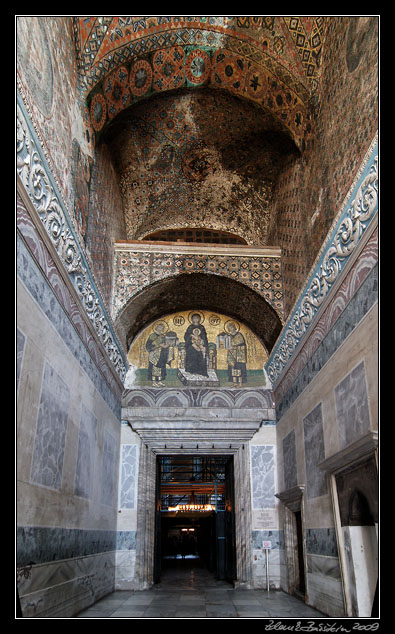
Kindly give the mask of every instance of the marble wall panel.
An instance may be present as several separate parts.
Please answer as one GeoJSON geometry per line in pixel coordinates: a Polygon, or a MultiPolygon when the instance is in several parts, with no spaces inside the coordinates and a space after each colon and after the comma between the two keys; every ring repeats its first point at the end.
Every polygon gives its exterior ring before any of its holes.
{"type": "Polygon", "coordinates": [[[120,484],[120,500],[119,507],[122,509],[132,509],[136,508],[136,488],[138,472],[137,445],[133,444],[124,444],[121,449],[121,461],[120,484]]]}
{"type": "Polygon", "coordinates": [[[364,362],[362,361],[339,383],[335,389],[336,408],[339,432],[339,442],[340,448],[344,448],[368,431],[370,427],[369,405],[368,401],[366,383],[364,362]]]}
{"type": "MultiPolygon", "coordinates": [[[[81,344],[81,329],[84,325],[81,316],[76,315],[76,306],[72,312],[72,320],[66,306],[59,299],[48,279],[42,272],[43,262],[38,266],[22,238],[17,234],[17,274],[30,294],[40,307],[44,314],[75,358],[89,377],[116,417],[120,417],[120,397],[114,384],[110,389],[108,381],[104,377],[108,372],[103,361],[96,364],[91,355],[97,357],[96,345],[92,337],[88,337],[88,332],[82,338],[85,345],[81,344]],[[76,323],[72,324],[73,318],[76,323]]],[[[18,311],[22,312],[23,307],[18,307],[18,311]]],[[[52,278],[51,283],[55,285],[52,278]]]]}
{"type": "Polygon", "coordinates": [[[284,476],[284,486],[286,490],[291,488],[297,485],[297,476],[296,453],[296,449],[295,432],[293,429],[283,440],[283,454],[284,476]]]}
{"type": "Polygon", "coordinates": [[[17,328],[16,347],[16,354],[17,352],[16,361],[16,387],[18,388],[22,365],[23,356],[25,344],[26,339],[24,334],[17,328]]]}
{"type": "Polygon", "coordinates": [[[337,540],[335,528],[308,528],[305,533],[306,543],[306,552],[313,555],[319,555],[329,557],[337,557],[338,555],[337,540]]]}
{"type": "Polygon", "coordinates": [[[129,550],[125,551],[119,550],[116,552],[116,556],[115,563],[116,561],[115,582],[115,590],[131,590],[138,589],[137,581],[135,576],[136,558],[136,550],[129,550]]]}
{"type": "Polygon", "coordinates": [[[61,486],[68,414],[70,398],[70,392],[68,387],[61,378],[47,362],[44,371],[34,447],[31,471],[31,482],[59,490],[61,486]]]}
{"type": "Polygon", "coordinates": [[[322,405],[320,402],[303,421],[305,453],[306,479],[306,490],[307,498],[315,498],[327,494],[327,487],[326,474],[316,466],[325,458],[322,409],[322,405]]]}
{"type": "Polygon", "coordinates": [[[91,499],[92,495],[94,479],[94,473],[95,459],[97,451],[97,430],[98,422],[96,417],[82,404],[79,438],[77,463],[75,489],[75,495],[86,498],[91,499]]]}
{"type": "Polygon", "coordinates": [[[114,496],[116,485],[115,478],[116,456],[116,442],[112,435],[106,430],[104,430],[102,464],[101,487],[101,503],[108,506],[113,506],[115,502],[114,496]]]}
{"type": "Polygon", "coordinates": [[[41,564],[48,562],[84,556],[104,552],[117,550],[117,532],[112,530],[90,529],[92,530],[41,526],[18,526],[17,533],[17,566],[24,566],[30,563],[41,564]]]}
{"type": "Polygon", "coordinates": [[[251,462],[252,484],[252,504],[254,509],[270,508],[274,508],[275,504],[275,486],[274,471],[275,467],[274,452],[274,445],[251,445],[251,462]]]}
{"type": "Polygon", "coordinates": [[[116,551],[107,551],[96,554],[57,561],[51,561],[31,567],[29,575],[21,579],[18,586],[23,618],[71,618],[100,599],[114,590],[115,566],[116,551]]]}

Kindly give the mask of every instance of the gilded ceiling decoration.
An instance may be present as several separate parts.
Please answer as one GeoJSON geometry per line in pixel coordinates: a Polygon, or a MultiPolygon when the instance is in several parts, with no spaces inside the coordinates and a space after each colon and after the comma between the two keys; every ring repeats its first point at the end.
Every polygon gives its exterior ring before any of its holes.
{"type": "Polygon", "coordinates": [[[122,110],[142,98],[165,91],[186,87],[203,87],[220,88],[252,101],[271,113],[283,127],[289,130],[296,144],[302,149],[311,130],[311,104],[318,99],[320,57],[325,36],[326,22],[324,17],[204,16],[193,17],[141,16],[74,17],[74,28],[81,93],[88,103],[91,125],[96,134],[122,110]]]}

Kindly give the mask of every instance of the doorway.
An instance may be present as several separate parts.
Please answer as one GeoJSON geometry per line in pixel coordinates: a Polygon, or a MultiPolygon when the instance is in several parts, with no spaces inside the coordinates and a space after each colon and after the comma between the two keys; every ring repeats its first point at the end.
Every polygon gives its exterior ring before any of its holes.
{"type": "Polygon", "coordinates": [[[365,617],[371,617],[378,581],[378,479],[376,461],[373,457],[364,462],[352,465],[338,472],[334,477],[339,508],[344,556],[346,582],[349,589],[350,612],[352,616],[365,617]]]}
{"type": "Polygon", "coordinates": [[[305,573],[304,558],[303,535],[303,530],[301,510],[294,512],[295,518],[296,528],[297,546],[298,572],[296,582],[295,593],[302,595],[303,599],[304,599],[306,589],[305,584],[305,573]]]}
{"type": "Polygon", "coordinates": [[[154,574],[154,582],[159,583],[164,573],[196,570],[211,574],[215,579],[232,582],[236,576],[234,490],[233,456],[219,455],[198,455],[179,454],[157,456],[154,574]]]}

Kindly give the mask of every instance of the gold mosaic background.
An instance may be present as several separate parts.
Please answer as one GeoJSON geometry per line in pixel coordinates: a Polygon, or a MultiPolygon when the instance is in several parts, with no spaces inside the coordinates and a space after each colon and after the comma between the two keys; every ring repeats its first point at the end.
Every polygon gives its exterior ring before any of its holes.
{"type": "MultiPolygon", "coordinates": [[[[244,337],[247,349],[247,374],[254,370],[254,385],[258,375],[264,379],[263,367],[268,357],[265,349],[259,340],[246,326],[228,316],[210,311],[188,310],[188,311],[171,314],[153,323],[139,334],[131,346],[128,355],[128,362],[139,369],[148,369],[148,352],[146,348],[146,342],[159,323],[165,324],[165,334],[175,333],[179,343],[184,342],[184,334],[191,322],[191,314],[198,313],[201,317],[201,324],[205,327],[209,343],[215,343],[217,347],[217,370],[227,370],[227,349],[218,344],[217,337],[222,333],[226,333],[230,322],[235,323],[239,331],[244,337]]],[[[168,369],[178,369],[178,349],[177,344],[174,348],[174,357],[168,369]]]]}

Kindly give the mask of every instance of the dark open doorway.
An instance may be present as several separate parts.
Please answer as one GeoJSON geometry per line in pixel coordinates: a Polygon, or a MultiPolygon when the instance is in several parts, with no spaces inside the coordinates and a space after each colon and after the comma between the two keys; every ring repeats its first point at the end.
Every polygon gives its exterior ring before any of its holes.
{"type": "Polygon", "coordinates": [[[305,574],[304,559],[303,536],[303,529],[302,522],[301,511],[294,512],[296,524],[297,545],[298,565],[298,571],[297,584],[295,589],[296,593],[300,593],[304,597],[306,589],[305,584],[305,574]]]}
{"type": "Polygon", "coordinates": [[[183,455],[159,456],[157,462],[156,519],[155,532],[155,561],[154,580],[157,584],[161,579],[163,572],[170,569],[204,569],[213,575],[214,579],[232,581],[236,579],[233,456],[219,456],[183,455]]]}

